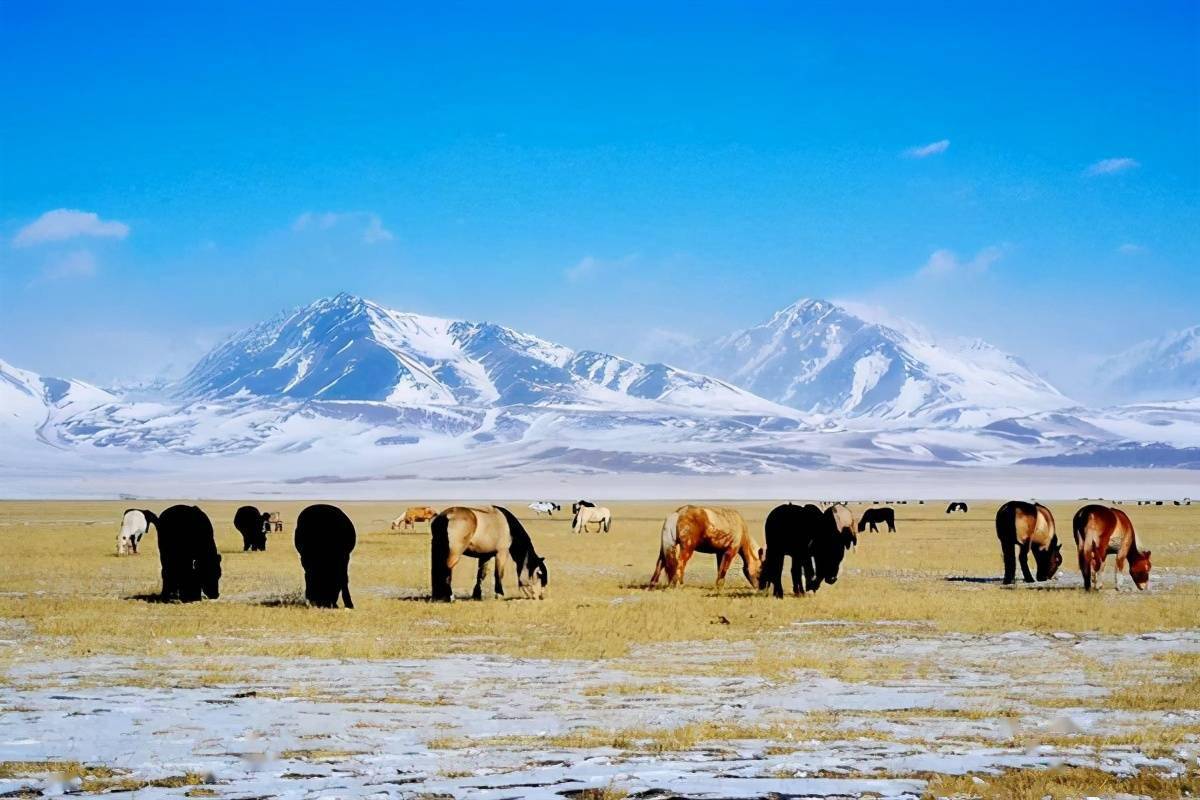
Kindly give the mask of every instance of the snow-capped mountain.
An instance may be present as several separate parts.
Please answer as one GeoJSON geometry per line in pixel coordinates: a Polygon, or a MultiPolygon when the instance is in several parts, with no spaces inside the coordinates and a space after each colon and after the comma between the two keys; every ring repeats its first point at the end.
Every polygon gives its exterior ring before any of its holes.
{"type": "Polygon", "coordinates": [[[688,367],[722,378],[759,395],[800,410],[839,417],[867,417],[892,420],[922,420],[935,423],[981,424],[1008,416],[1068,406],[1072,403],[1020,360],[980,340],[938,343],[909,323],[898,328],[865,319],[825,300],[803,299],[783,309],[762,324],[736,332],[693,349],[682,358],[688,367]]]}
{"type": "Polygon", "coordinates": [[[115,400],[114,396],[103,390],[84,382],[41,376],[0,360],[0,436],[10,442],[32,441],[46,427],[54,421],[115,400]]]}
{"type": "Polygon", "coordinates": [[[612,355],[571,349],[495,324],[451,320],[391,310],[364,299],[342,294],[314,303],[237,334],[205,356],[174,390],[179,399],[221,399],[243,395],[326,401],[371,401],[403,406],[468,407],[540,406],[622,410],[653,410],[665,405],[685,408],[694,413],[795,414],[724,382],[660,364],[642,364],[612,355]]]}
{"type": "Polygon", "coordinates": [[[1104,388],[1109,395],[1125,401],[1144,400],[1176,400],[1200,397],[1200,324],[1153,340],[1143,342],[1105,361],[1097,372],[1103,377],[1104,388]]]}

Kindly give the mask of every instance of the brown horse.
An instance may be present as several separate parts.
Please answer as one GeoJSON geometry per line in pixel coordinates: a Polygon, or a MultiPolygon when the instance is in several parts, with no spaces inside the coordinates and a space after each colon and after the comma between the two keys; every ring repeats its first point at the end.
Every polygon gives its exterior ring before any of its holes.
{"type": "Polygon", "coordinates": [[[1000,541],[1004,560],[1004,584],[1009,585],[1015,581],[1016,561],[1013,547],[1019,547],[1020,564],[1025,582],[1030,583],[1034,581],[1027,563],[1028,554],[1032,549],[1037,567],[1037,581],[1046,581],[1054,575],[1062,562],[1061,545],[1056,534],[1054,518],[1049,509],[1040,504],[1017,501],[1009,501],[998,510],[995,522],[997,535],[1000,541]]]}
{"type": "Polygon", "coordinates": [[[391,524],[391,529],[396,530],[397,528],[406,529],[415,529],[415,523],[420,522],[430,521],[436,517],[438,513],[435,509],[427,506],[423,507],[417,507],[408,507],[403,515],[393,520],[391,524]]]}
{"type": "Polygon", "coordinates": [[[1135,530],[1127,514],[1121,510],[1093,504],[1078,509],[1073,519],[1073,530],[1078,552],[1078,559],[1085,590],[1101,588],[1101,573],[1107,554],[1115,554],[1114,579],[1115,587],[1119,592],[1121,573],[1128,563],[1128,572],[1136,587],[1140,590],[1147,588],[1151,567],[1151,551],[1141,549],[1135,530]]]}
{"type": "Polygon", "coordinates": [[[716,589],[721,589],[726,575],[735,557],[740,555],[743,565],[743,573],[752,586],[757,587],[761,568],[761,555],[757,544],[750,535],[745,521],[736,510],[728,508],[712,508],[684,505],[668,516],[662,527],[660,553],[649,586],[654,586],[665,569],[668,586],[682,585],[687,564],[694,552],[713,553],[717,559],[716,589]]]}

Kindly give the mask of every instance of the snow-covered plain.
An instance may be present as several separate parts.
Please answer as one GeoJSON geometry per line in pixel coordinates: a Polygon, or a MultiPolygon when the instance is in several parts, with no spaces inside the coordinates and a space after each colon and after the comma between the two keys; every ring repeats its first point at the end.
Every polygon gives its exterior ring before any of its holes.
{"type": "MultiPolygon", "coordinates": [[[[612,785],[633,793],[657,791],[687,797],[836,796],[920,797],[924,773],[959,774],[1061,764],[1096,766],[1121,775],[1146,767],[1177,774],[1194,764],[1197,754],[1192,745],[1181,745],[1168,757],[1149,757],[1136,748],[1061,744],[1062,733],[1118,735],[1146,724],[1195,725],[1195,713],[1145,714],[1105,709],[1106,690],[1081,673],[1074,658],[1130,658],[1148,653],[1200,652],[1200,635],[1190,633],[1116,637],[1018,634],[941,636],[902,626],[862,626],[845,640],[844,651],[867,660],[881,653],[929,658],[942,667],[916,681],[849,683],[802,670],[779,680],[707,675],[703,664],[746,657],[733,645],[685,645],[639,650],[622,660],[593,662],[448,655],[433,661],[356,661],[236,659],[224,666],[244,671],[247,679],[197,687],[206,665],[177,660],[149,665],[130,658],[100,657],[17,666],[0,687],[0,704],[9,709],[0,739],[0,761],[75,761],[117,769],[132,778],[150,780],[191,772],[210,776],[216,796],[299,798],[318,796],[529,798],[560,799],[580,790],[612,785]],[[636,731],[660,731],[695,723],[773,731],[744,738],[711,736],[683,749],[658,752],[639,743],[636,731]],[[1040,699],[1072,698],[1062,711],[1047,711],[1012,694],[1025,677],[1005,670],[1038,663],[1040,699]],[[563,746],[552,736],[596,732],[627,732],[628,744],[603,743],[563,746]],[[663,692],[656,670],[665,678],[688,674],[686,690],[663,692]],[[805,720],[813,713],[823,714],[815,730],[805,720]]],[[[52,794],[72,788],[40,776],[0,779],[0,795],[27,788],[52,794]]],[[[176,796],[173,790],[149,788],[137,792],[143,798],[176,796]]]]}

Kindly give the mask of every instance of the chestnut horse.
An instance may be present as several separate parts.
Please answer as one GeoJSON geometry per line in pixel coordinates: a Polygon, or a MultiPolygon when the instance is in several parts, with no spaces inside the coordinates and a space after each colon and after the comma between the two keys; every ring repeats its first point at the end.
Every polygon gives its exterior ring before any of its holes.
{"type": "Polygon", "coordinates": [[[1142,550],[1133,526],[1127,514],[1121,510],[1093,504],[1078,509],[1073,519],[1073,530],[1078,552],[1078,559],[1085,590],[1101,588],[1101,573],[1107,554],[1115,554],[1114,577],[1115,587],[1119,592],[1121,575],[1128,561],[1128,572],[1136,587],[1140,590],[1147,588],[1151,567],[1151,551],[1142,550]]]}
{"type": "Polygon", "coordinates": [[[736,510],[729,508],[713,508],[685,505],[668,515],[662,527],[660,553],[649,586],[656,585],[660,575],[666,572],[668,586],[682,585],[687,564],[694,552],[713,553],[717,558],[717,571],[716,588],[721,590],[727,572],[735,557],[740,555],[743,565],[743,573],[752,586],[757,588],[762,564],[758,545],[750,535],[745,521],[736,510]]]}
{"type": "Polygon", "coordinates": [[[995,521],[996,531],[1001,545],[1004,563],[1004,584],[1009,585],[1015,581],[1016,561],[1013,547],[1019,547],[1020,564],[1025,582],[1030,583],[1035,580],[1028,567],[1027,559],[1029,552],[1033,551],[1037,568],[1036,581],[1046,581],[1054,575],[1062,562],[1061,545],[1056,534],[1054,518],[1049,509],[1040,504],[1017,501],[1009,501],[998,510],[995,521]]]}

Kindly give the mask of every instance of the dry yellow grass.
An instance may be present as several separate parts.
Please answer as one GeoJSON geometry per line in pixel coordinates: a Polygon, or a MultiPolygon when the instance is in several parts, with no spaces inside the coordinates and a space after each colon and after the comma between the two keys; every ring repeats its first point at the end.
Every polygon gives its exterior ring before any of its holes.
{"type": "MultiPolygon", "coordinates": [[[[0,502],[0,531],[6,555],[0,567],[0,622],[8,621],[20,643],[10,659],[111,652],[153,657],[172,654],[391,658],[470,651],[587,659],[625,656],[633,645],[689,641],[747,642],[782,630],[818,641],[835,631],[794,628],[799,622],[920,622],[922,632],[1055,631],[1125,633],[1191,628],[1200,617],[1200,595],[1191,583],[1164,589],[1166,571],[1200,573],[1200,508],[1129,509],[1140,532],[1152,543],[1158,579],[1147,593],[1105,591],[1101,597],[1062,587],[1007,589],[977,580],[997,577],[1002,566],[991,520],[997,502],[973,501],[970,515],[945,516],[943,503],[897,506],[899,534],[864,534],[862,545],[847,558],[845,580],[810,597],[778,601],[755,593],[736,573],[722,595],[712,592],[713,559],[696,557],[683,590],[646,592],[642,588],[654,564],[660,520],[678,503],[611,503],[616,521],[611,534],[572,535],[566,519],[527,518],[527,526],[550,568],[550,593],[547,601],[459,602],[447,607],[418,600],[428,594],[428,525],[418,534],[391,533],[387,522],[409,502],[343,504],[360,532],[350,571],[357,610],[320,611],[296,603],[302,580],[290,527],[303,503],[259,503],[283,514],[289,529],[271,537],[267,553],[244,553],[230,521],[238,502],[199,502],[214,521],[225,562],[221,601],[168,606],[136,599],[159,589],[157,549],[151,532],[139,557],[115,557],[115,536],[122,510],[130,505],[163,509],[168,502],[0,502]]],[[[809,665],[801,655],[773,653],[754,646],[745,668],[765,673],[809,665]]],[[[738,503],[757,539],[772,503],[738,503]]],[[[456,591],[467,594],[475,578],[472,559],[455,572],[456,591]]],[[[847,679],[868,674],[860,663],[823,663],[847,679]]],[[[911,666],[882,659],[870,667],[889,676],[903,676],[911,666]]],[[[1060,524],[1067,523],[1077,503],[1052,505],[1060,524]]],[[[508,504],[525,519],[522,503],[508,504]]]]}
{"type": "Polygon", "coordinates": [[[1066,766],[1049,769],[1009,769],[997,775],[933,776],[923,796],[929,800],[947,798],[989,800],[1042,800],[1047,797],[1057,800],[1102,796],[1107,797],[1120,794],[1166,799],[1195,796],[1200,789],[1200,779],[1195,771],[1179,776],[1168,776],[1147,769],[1130,776],[1120,776],[1094,768],[1066,766]]]}

